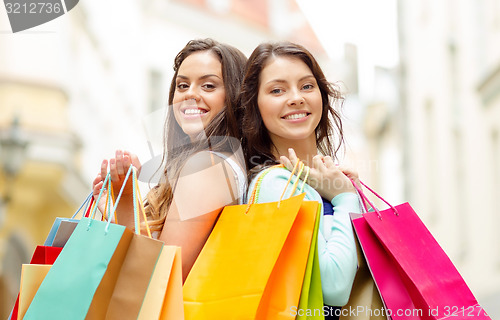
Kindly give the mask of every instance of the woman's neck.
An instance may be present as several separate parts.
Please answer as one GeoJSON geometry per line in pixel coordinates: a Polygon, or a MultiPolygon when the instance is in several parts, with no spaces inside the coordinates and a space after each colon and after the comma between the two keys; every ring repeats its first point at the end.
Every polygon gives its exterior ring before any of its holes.
{"type": "Polygon", "coordinates": [[[276,148],[273,152],[275,158],[279,160],[280,156],[284,156],[288,157],[289,155],[288,149],[293,148],[297,156],[304,164],[309,166],[312,165],[312,158],[318,154],[316,142],[315,138],[316,137],[312,136],[308,139],[296,140],[287,140],[278,138],[272,139],[273,143],[276,148]]]}

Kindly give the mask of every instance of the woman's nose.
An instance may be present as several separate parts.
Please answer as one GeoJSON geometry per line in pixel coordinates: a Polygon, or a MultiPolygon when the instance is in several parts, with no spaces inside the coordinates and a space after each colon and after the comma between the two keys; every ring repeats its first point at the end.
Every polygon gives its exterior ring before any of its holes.
{"type": "Polygon", "coordinates": [[[185,100],[195,99],[193,100],[198,101],[199,101],[200,97],[198,90],[193,86],[191,86],[186,92],[185,96],[185,100]]]}
{"type": "Polygon", "coordinates": [[[291,96],[288,102],[289,105],[292,106],[302,106],[305,102],[305,100],[299,91],[295,90],[291,92],[291,96]]]}

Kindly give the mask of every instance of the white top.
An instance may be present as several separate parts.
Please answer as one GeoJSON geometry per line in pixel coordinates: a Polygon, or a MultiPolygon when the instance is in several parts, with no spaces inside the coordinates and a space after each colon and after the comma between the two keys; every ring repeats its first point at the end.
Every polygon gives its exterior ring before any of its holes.
{"type": "Polygon", "coordinates": [[[211,151],[212,153],[225,160],[231,167],[233,171],[234,177],[236,181],[238,189],[238,193],[237,197],[238,201],[238,204],[244,204],[246,195],[247,183],[247,179],[246,174],[240,165],[235,161],[226,155],[222,153],[211,151]]]}

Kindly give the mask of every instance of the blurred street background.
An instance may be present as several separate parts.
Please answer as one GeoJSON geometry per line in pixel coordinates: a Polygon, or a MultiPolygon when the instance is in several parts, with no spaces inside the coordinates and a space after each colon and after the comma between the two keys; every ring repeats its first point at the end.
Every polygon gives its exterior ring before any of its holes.
{"type": "Polygon", "coordinates": [[[362,179],[393,204],[409,202],[448,254],[480,302],[493,319],[500,319],[500,161],[500,0],[376,0],[81,0],[73,10],[50,22],[19,33],[12,33],[4,6],[0,6],[0,319],[7,318],[19,288],[21,264],[29,262],[35,246],[43,243],[55,217],[70,217],[91,190],[91,183],[99,171],[102,159],[112,157],[116,149],[127,149],[137,154],[144,164],[161,153],[161,132],[175,54],[191,39],[211,37],[239,48],[248,56],[259,42],[288,40],[302,44],[315,55],[330,81],[341,85],[346,95],[344,107],[347,147],[339,162],[357,168],[362,179]]]}

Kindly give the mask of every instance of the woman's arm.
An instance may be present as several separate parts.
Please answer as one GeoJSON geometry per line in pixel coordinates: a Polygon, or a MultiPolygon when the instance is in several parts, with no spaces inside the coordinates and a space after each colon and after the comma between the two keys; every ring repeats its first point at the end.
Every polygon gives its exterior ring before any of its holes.
{"type": "Polygon", "coordinates": [[[353,193],[343,193],[338,195],[331,201],[334,211],[334,215],[324,216],[323,225],[319,234],[318,243],[318,251],[320,263],[320,269],[323,287],[323,291],[325,304],[332,306],[344,306],[348,301],[357,269],[357,256],[355,240],[349,213],[361,213],[358,196],[353,193]]]}
{"type": "Polygon", "coordinates": [[[170,245],[176,245],[182,247],[183,281],[186,278],[208,237],[220,213],[225,205],[232,204],[236,199],[232,196],[238,192],[232,168],[225,161],[209,152],[200,152],[190,157],[182,169],[179,178],[175,186],[172,204],[169,209],[165,223],[159,239],[170,245]]]}

